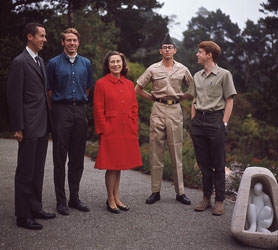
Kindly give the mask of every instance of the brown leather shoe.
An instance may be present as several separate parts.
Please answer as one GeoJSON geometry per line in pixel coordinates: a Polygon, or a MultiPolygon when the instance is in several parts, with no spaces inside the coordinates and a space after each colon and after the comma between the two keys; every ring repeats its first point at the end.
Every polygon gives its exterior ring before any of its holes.
{"type": "Polygon", "coordinates": [[[213,215],[220,216],[223,214],[224,214],[224,202],[222,201],[216,201],[215,203],[215,207],[213,209],[213,215]]]}
{"type": "Polygon", "coordinates": [[[201,212],[205,211],[206,209],[211,207],[211,202],[209,197],[203,197],[203,199],[200,203],[195,206],[194,211],[201,212]]]}

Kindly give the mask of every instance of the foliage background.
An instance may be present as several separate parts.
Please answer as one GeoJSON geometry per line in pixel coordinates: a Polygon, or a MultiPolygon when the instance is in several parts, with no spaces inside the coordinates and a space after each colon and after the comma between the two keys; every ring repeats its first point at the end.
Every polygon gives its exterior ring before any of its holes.
{"type": "MultiPolygon", "coordinates": [[[[261,11],[266,15],[256,23],[248,20],[244,29],[240,30],[237,24],[233,23],[228,16],[219,9],[211,12],[201,7],[196,17],[192,18],[184,32],[182,41],[175,39],[178,50],[175,59],[188,67],[193,75],[201,68],[196,62],[196,52],[197,44],[204,40],[212,40],[219,44],[222,49],[218,64],[231,71],[238,93],[234,101],[234,109],[229,125],[226,147],[227,157],[227,166],[231,169],[237,167],[242,171],[249,166],[260,166],[267,167],[278,178],[278,83],[278,1],[274,0],[269,0],[261,5],[261,11]]],[[[128,59],[129,71],[128,78],[135,82],[148,66],[161,59],[157,49],[173,20],[155,13],[157,9],[163,6],[155,0],[17,0],[5,0],[1,2],[0,17],[0,132],[4,137],[9,128],[6,98],[6,85],[8,70],[13,58],[19,54],[26,45],[21,34],[25,24],[32,21],[43,23],[47,31],[47,43],[41,54],[46,63],[51,58],[62,52],[62,48],[60,44],[60,33],[66,28],[72,26],[78,29],[81,34],[81,41],[79,53],[92,61],[95,81],[102,76],[102,63],[104,55],[107,51],[116,49],[124,53],[128,59]]],[[[182,105],[184,113],[184,142],[183,155],[185,184],[194,187],[200,187],[200,172],[194,165],[196,161],[190,135],[190,101],[186,101],[182,105]]],[[[151,103],[138,96],[139,110],[139,139],[144,166],[140,169],[149,172],[148,132],[151,103]]],[[[88,115],[90,126],[88,133],[89,144],[86,152],[95,158],[97,151],[97,139],[94,132],[92,98],[93,100],[93,89],[89,97],[89,110],[88,115]]],[[[169,153],[166,151],[164,177],[171,180],[171,174],[169,153]]],[[[237,184],[232,189],[237,190],[237,184]]],[[[148,90],[152,89],[150,83],[148,90]]]]}

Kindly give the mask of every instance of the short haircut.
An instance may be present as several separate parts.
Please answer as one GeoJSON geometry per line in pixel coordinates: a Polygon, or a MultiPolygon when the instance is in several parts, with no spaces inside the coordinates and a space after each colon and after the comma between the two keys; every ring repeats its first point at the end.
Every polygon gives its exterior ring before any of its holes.
{"type": "Polygon", "coordinates": [[[24,39],[28,40],[27,37],[28,34],[32,34],[30,35],[35,36],[38,31],[38,28],[36,27],[40,27],[44,28],[44,26],[42,24],[38,23],[29,23],[25,25],[23,31],[23,35],[24,39]]]}
{"type": "Polygon", "coordinates": [[[110,73],[109,66],[110,57],[114,55],[119,55],[121,58],[123,63],[123,67],[121,72],[120,74],[124,76],[127,76],[128,70],[127,64],[124,54],[117,51],[112,51],[108,52],[105,56],[103,66],[103,74],[104,76],[109,73],[110,73]]]}
{"type": "Polygon", "coordinates": [[[205,50],[207,54],[208,53],[210,52],[212,53],[213,61],[217,61],[216,60],[220,54],[221,50],[221,49],[215,42],[211,41],[201,41],[203,42],[199,43],[198,48],[201,48],[205,50]]]}
{"type": "Polygon", "coordinates": [[[61,38],[63,42],[65,39],[65,34],[71,33],[77,36],[79,41],[80,41],[80,35],[78,31],[74,28],[68,28],[63,32],[61,34],[61,38]]]}

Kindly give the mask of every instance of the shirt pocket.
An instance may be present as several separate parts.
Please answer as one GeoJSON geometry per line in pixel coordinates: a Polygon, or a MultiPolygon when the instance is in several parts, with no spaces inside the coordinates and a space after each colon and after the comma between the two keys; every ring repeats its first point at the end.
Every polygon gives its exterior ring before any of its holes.
{"type": "Polygon", "coordinates": [[[223,90],[221,84],[218,84],[210,83],[208,87],[206,89],[207,95],[213,97],[219,97],[223,95],[223,90]]]}
{"type": "Polygon", "coordinates": [[[154,73],[153,77],[153,81],[152,86],[153,86],[153,90],[161,90],[161,88],[163,88],[167,86],[167,74],[165,72],[161,72],[159,73],[154,73]]]}
{"type": "Polygon", "coordinates": [[[173,89],[178,93],[181,91],[181,87],[184,79],[184,75],[182,74],[175,74],[171,76],[170,79],[170,83],[173,89]]]}

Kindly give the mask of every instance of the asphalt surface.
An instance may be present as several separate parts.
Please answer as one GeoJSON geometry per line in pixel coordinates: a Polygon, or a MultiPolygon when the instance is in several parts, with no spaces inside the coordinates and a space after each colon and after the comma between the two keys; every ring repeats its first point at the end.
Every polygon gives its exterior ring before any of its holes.
{"type": "MultiPolygon", "coordinates": [[[[113,214],[107,211],[105,206],[106,198],[106,192],[104,180],[105,171],[98,170],[93,168],[94,164],[89,158],[85,158],[85,166],[80,189],[80,199],[90,207],[90,212],[86,213],[71,209],[69,216],[58,215],[55,219],[45,221],[37,220],[43,224],[44,229],[39,231],[26,230],[15,225],[14,208],[14,176],[16,167],[17,151],[17,142],[14,140],[0,139],[0,250],[112,250],[116,249],[129,250],[203,250],[231,250],[244,249],[248,250],[257,249],[245,246],[231,236],[231,221],[234,204],[231,200],[225,202],[225,214],[221,217],[213,216],[211,208],[201,213],[194,212],[193,208],[202,197],[202,193],[197,190],[185,188],[185,192],[192,202],[191,206],[184,205],[176,201],[174,187],[171,182],[163,182],[161,192],[161,200],[152,205],[145,204],[145,200],[150,194],[150,176],[139,172],[130,170],[122,172],[120,191],[122,201],[130,206],[130,211],[113,214]]],[[[43,196],[44,211],[55,212],[55,199],[53,179],[52,148],[53,143],[49,142],[44,181],[43,196]]]]}

